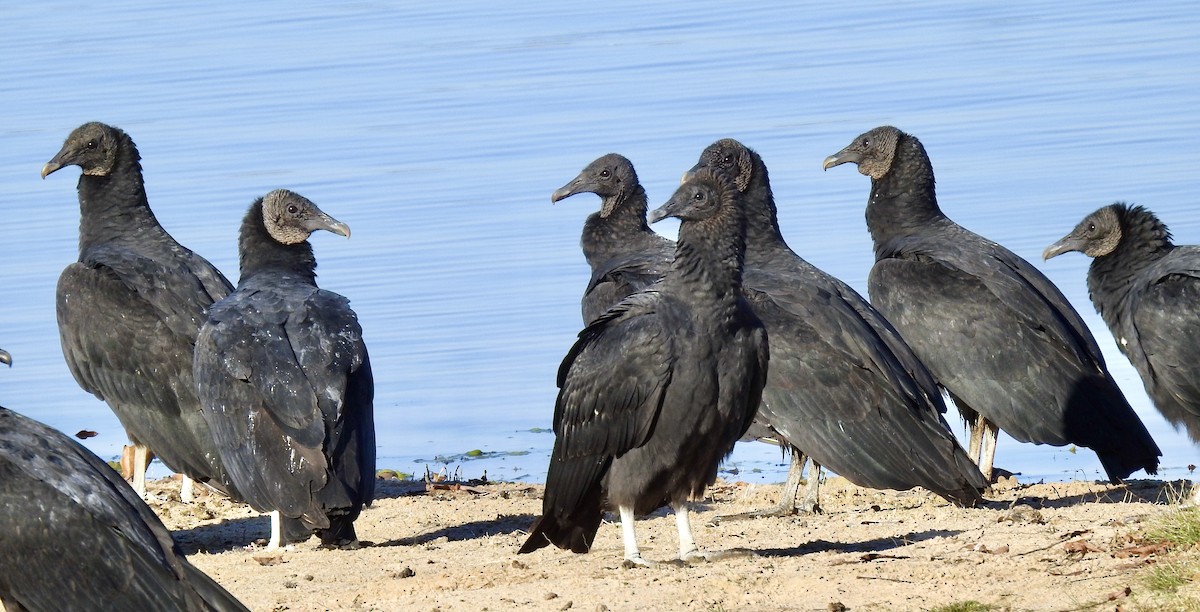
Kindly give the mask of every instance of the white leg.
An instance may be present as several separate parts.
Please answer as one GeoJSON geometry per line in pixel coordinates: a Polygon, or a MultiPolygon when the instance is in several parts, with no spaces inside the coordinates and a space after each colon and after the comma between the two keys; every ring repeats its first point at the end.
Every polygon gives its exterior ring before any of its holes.
{"type": "Polygon", "coordinates": [[[180,494],[182,503],[192,503],[194,500],[194,480],[186,475],[182,475],[181,484],[181,490],[180,494]]]}
{"type": "Polygon", "coordinates": [[[146,497],[146,473],[149,449],[145,445],[137,444],[134,448],[133,483],[133,487],[136,493],[143,499],[146,497]]]}
{"type": "Polygon", "coordinates": [[[690,508],[688,502],[683,502],[677,505],[671,505],[676,517],[679,536],[679,559],[686,562],[710,559],[710,553],[697,548],[690,528],[690,508]]]}
{"type": "Polygon", "coordinates": [[[625,560],[633,564],[641,566],[647,566],[650,564],[642,558],[637,542],[634,523],[635,520],[633,508],[629,507],[621,506],[619,510],[623,535],[624,546],[625,552],[624,556],[625,560]]]}
{"type": "Polygon", "coordinates": [[[980,416],[980,422],[984,431],[982,435],[982,439],[979,464],[980,470],[987,482],[991,482],[993,474],[993,466],[998,434],[999,430],[998,426],[980,416]]]}
{"type": "Polygon", "coordinates": [[[280,548],[282,537],[281,516],[280,512],[277,510],[270,513],[271,521],[271,536],[267,546],[266,550],[273,551],[280,548]]]}

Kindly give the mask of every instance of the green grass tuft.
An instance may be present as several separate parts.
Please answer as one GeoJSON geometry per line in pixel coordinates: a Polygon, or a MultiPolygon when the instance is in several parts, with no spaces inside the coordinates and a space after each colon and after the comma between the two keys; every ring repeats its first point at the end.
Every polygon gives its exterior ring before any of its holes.
{"type": "Polygon", "coordinates": [[[1144,536],[1146,540],[1152,542],[1167,541],[1171,543],[1175,549],[1188,549],[1200,542],[1200,507],[1183,507],[1176,510],[1165,513],[1153,520],[1147,527],[1144,536]]]}
{"type": "Polygon", "coordinates": [[[1179,561],[1165,561],[1157,564],[1150,568],[1146,573],[1143,580],[1146,588],[1154,592],[1165,593],[1173,592],[1180,587],[1186,585],[1192,580],[1195,573],[1195,567],[1190,563],[1179,561]]]}

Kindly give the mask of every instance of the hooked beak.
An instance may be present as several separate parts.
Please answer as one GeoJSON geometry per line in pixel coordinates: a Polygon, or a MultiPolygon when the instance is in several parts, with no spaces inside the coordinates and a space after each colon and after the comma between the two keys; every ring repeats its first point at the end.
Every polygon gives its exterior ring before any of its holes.
{"type": "Polygon", "coordinates": [[[857,164],[861,158],[858,152],[843,150],[827,157],[823,160],[822,167],[824,171],[835,166],[850,162],[857,164]]]}
{"type": "Polygon", "coordinates": [[[1042,253],[1044,261],[1070,251],[1083,251],[1084,245],[1081,240],[1069,234],[1046,248],[1042,253]]]}
{"type": "Polygon", "coordinates": [[[41,178],[44,180],[49,175],[63,167],[62,163],[59,160],[57,156],[44,165],[41,171],[41,178]]]}
{"type": "Polygon", "coordinates": [[[321,212],[318,217],[314,219],[309,223],[308,228],[310,232],[320,229],[328,231],[341,236],[349,238],[351,234],[349,226],[344,223],[339,221],[325,213],[321,212]]]}

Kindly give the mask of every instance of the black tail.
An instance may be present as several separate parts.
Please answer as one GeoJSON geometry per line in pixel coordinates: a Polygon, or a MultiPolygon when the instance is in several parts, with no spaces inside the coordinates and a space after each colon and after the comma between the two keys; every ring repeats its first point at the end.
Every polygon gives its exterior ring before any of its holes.
{"type": "Polygon", "coordinates": [[[577,523],[564,523],[547,516],[539,517],[532,526],[530,536],[519,550],[518,554],[529,553],[551,544],[563,549],[568,549],[576,553],[587,553],[590,549],[598,529],[602,514],[598,508],[594,515],[596,519],[577,523]]]}
{"type": "Polygon", "coordinates": [[[281,520],[282,544],[292,544],[307,541],[312,535],[313,529],[307,526],[301,519],[283,516],[281,520]]]}
{"type": "Polygon", "coordinates": [[[1117,484],[1141,468],[1148,474],[1156,474],[1161,451],[1134,410],[1128,403],[1111,377],[1106,374],[1102,377],[1090,377],[1077,384],[1069,400],[1065,421],[1068,440],[1095,451],[1110,481],[1117,484]]]}
{"type": "Polygon", "coordinates": [[[353,523],[355,518],[351,516],[343,516],[333,515],[329,517],[330,527],[326,529],[320,529],[316,531],[321,540],[321,547],[326,548],[351,549],[359,547],[353,523]]]}
{"type": "Polygon", "coordinates": [[[1140,469],[1151,475],[1157,474],[1157,468],[1159,464],[1158,454],[1142,453],[1137,455],[1126,448],[1115,452],[1103,452],[1097,451],[1097,455],[1111,483],[1116,484],[1127,478],[1134,472],[1140,469]]]}
{"type": "Polygon", "coordinates": [[[543,513],[530,528],[530,536],[518,552],[520,554],[532,552],[550,544],[577,553],[589,552],[602,519],[603,507],[603,493],[602,480],[611,462],[610,458],[590,457],[570,460],[552,459],[547,477],[547,483],[543,503],[543,513]]]}

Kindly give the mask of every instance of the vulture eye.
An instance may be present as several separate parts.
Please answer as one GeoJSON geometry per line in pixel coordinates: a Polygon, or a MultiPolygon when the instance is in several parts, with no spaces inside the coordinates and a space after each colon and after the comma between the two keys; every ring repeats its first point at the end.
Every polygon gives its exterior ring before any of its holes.
{"type": "Polygon", "coordinates": [[[869,138],[864,138],[860,143],[863,148],[866,148],[870,146],[871,142],[869,138]]]}
{"type": "Polygon", "coordinates": [[[1088,227],[1088,231],[1093,232],[1096,230],[1096,227],[1094,223],[1090,223],[1088,227]]]}
{"type": "Polygon", "coordinates": [[[90,150],[91,149],[95,149],[97,146],[97,142],[94,140],[89,140],[85,145],[86,148],[90,150]]]}
{"type": "Polygon", "coordinates": [[[602,178],[608,178],[611,174],[609,170],[605,169],[600,172],[601,179],[602,178]]]}
{"type": "Polygon", "coordinates": [[[298,207],[294,204],[292,204],[287,206],[287,212],[290,214],[295,214],[299,211],[298,207]]]}

